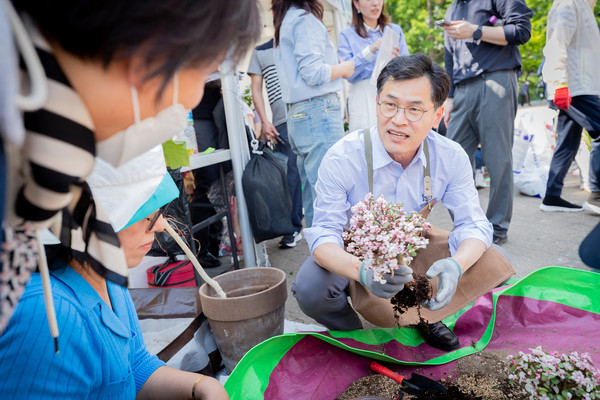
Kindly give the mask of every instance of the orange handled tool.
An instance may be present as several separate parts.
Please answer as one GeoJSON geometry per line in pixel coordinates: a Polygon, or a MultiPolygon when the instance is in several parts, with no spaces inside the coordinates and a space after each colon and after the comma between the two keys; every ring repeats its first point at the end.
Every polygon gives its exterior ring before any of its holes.
{"type": "Polygon", "coordinates": [[[377,362],[373,361],[370,365],[370,368],[374,371],[392,379],[400,384],[405,392],[411,394],[418,394],[426,390],[448,390],[445,386],[429,378],[415,373],[408,379],[404,376],[390,370],[377,362]]]}

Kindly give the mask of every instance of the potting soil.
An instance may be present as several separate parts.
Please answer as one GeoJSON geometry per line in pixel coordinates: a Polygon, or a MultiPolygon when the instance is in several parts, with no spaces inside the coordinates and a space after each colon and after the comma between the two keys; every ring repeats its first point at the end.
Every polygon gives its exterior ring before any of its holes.
{"type": "Polygon", "coordinates": [[[371,375],[369,364],[373,359],[385,363],[388,368],[407,376],[416,371],[437,381],[457,373],[457,360],[485,349],[513,354],[541,345],[544,350],[564,352],[589,352],[596,366],[600,366],[600,343],[597,339],[597,333],[600,329],[600,274],[559,267],[549,267],[537,271],[515,283],[488,293],[469,306],[443,321],[459,336],[461,347],[453,352],[445,352],[427,345],[415,328],[394,328],[350,331],[334,331],[288,334],[272,338],[255,347],[245,355],[227,381],[225,387],[231,399],[336,399],[357,379],[371,375]]]}

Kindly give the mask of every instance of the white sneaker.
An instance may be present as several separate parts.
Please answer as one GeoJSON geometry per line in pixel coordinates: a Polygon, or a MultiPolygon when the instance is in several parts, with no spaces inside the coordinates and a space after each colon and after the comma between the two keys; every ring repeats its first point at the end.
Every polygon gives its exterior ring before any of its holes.
{"type": "Polygon", "coordinates": [[[282,238],[279,244],[281,248],[291,248],[295,247],[298,242],[302,239],[302,234],[298,231],[293,233],[295,234],[291,235],[287,235],[282,238]]]}
{"type": "Polygon", "coordinates": [[[583,204],[583,209],[588,210],[586,211],[592,212],[598,214],[600,214],[600,207],[591,203],[587,201],[586,200],[583,204]]]}

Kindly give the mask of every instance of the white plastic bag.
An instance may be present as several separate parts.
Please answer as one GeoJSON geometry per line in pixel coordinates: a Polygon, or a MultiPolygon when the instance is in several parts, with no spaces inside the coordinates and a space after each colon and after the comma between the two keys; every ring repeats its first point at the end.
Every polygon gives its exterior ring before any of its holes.
{"type": "Polygon", "coordinates": [[[546,108],[534,108],[518,113],[515,122],[514,142],[512,151],[513,161],[514,185],[525,195],[544,198],[549,169],[555,143],[554,136],[554,122],[556,115],[556,111],[546,108]]]}

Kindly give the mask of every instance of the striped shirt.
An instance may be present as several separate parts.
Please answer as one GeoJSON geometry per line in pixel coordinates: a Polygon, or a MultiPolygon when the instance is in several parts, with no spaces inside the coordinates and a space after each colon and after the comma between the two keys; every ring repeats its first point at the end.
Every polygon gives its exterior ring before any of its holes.
{"type": "Polygon", "coordinates": [[[272,123],[276,126],[286,122],[286,106],[282,99],[282,93],[275,64],[274,43],[274,39],[271,40],[261,45],[256,47],[252,55],[248,68],[248,74],[251,75],[253,74],[262,76],[264,81],[272,113],[272,123]]]}
{"type": "MultiPolygon", "coordinates": [[[[20,181],[24,183],[10,196],[16,196],[14,213],[11,217],[11,225],[18,228],[29,224],[38,229],[49,227],[65,246],[71,248],[75,256],[87,255],[92,268],[102,276],[120,285],[126,286],[128,270],[124,254],[108,217],[101,207],[95,203],[89,187],[85,181],[94,168],[96,148],[93,123],[85,106],[56,61],[48,42],[33,28],[30,34],[48,81],[48,99],[41,109],[23,114],[27,138],[21,152],[24,175],[20,181]]],[[[27,74],[21,62],[21,74],[27,74]]]]}

